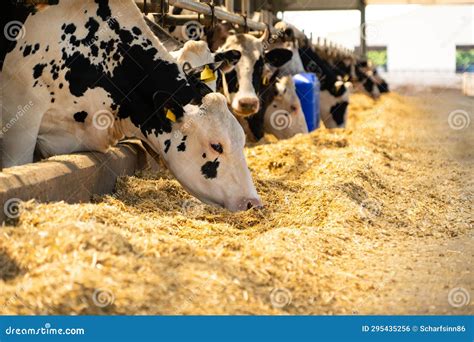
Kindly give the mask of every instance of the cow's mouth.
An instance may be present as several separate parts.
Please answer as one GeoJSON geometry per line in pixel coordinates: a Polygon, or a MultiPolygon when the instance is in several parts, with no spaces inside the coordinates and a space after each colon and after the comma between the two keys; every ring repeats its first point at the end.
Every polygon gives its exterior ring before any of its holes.
{"type": "Polygon", "coordinates": [[[246,117],[256,114],[256,111],[252,110],[240,110],[233,108],[232,109],[232,110],[235,114],[239,116],[246,117]]]}

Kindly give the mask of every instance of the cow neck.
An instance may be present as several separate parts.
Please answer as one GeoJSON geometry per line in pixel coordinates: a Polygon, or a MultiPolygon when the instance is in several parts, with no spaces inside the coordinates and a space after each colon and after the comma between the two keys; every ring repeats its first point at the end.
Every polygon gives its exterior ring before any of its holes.
{"type": "Polygon", "coordinates": [[[265,113],[270,104],[274,101],[277,91],[276,83],[278,82],[278,78],[280,71],[278,68],[272,75],[269,80],[269,84],[265,84],[262,80],[260,81],[259,92],[258,94],[260,102],[260,107],[259,111],[255,114],[249,117],[245,118],[247,120],[250,129],[257,141],[261,139],[264,135],[264,123],[265,113]]]}

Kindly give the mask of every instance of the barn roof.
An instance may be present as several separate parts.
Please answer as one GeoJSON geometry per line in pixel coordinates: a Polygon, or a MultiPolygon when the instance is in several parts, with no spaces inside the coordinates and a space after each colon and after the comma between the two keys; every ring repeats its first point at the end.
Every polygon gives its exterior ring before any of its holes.
{"type": "MultiPolygon", "coordinates": [[[[274,0],[269,2],[271,2],[276,10],[285,11],[314,10],[327,10],[350,9],[360,9],[360,8],[364,2],[364,0],[330,0],[332,1],[324,0],[274,0]]],[[[474,4],[474,0],[365,0],[365,4],[367,5],[374,4],[411,4],[434,5],[468,4],[474,4]]]]}

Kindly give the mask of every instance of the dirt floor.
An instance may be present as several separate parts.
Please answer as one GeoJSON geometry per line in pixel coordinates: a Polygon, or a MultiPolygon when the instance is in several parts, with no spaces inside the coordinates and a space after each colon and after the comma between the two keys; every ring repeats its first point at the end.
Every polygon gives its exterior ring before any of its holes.
{"type": "Polygon", "coordinates": [[[200,204],[192,198],[165,172],[121,179],[114,195],[97,198],[95,203],[75,205],[60,203],[47,204],[26,203],[15,227],[0,228],[0,314],[356,314],[474,314],[474,275],[473,271],[474,235],[473,199],[474,191],[474,123],[461,120],[474,120],[474,101],[453,91],[414,92],[406,89],[406,95],[390,94],[375,102],[361,94],[352,96],[348,129],[332,131],[322,130],[290,140],[248,148],[247,155],[258,190],[266,205],[264,209],[235,214],[200,204]]]}

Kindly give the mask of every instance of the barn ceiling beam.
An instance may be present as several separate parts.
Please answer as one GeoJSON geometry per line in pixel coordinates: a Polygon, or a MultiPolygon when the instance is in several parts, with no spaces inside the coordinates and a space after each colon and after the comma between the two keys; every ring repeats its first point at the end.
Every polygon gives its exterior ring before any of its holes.
{"type": "MultiPolygon", "coordinates": [[[[258,22],[248,19],[247,21],[243,16],[228,12],[216,7],[214,10],[214,14],[217,19],[221,20],[225,20],[241,26],[247,25],[249,29],[257,31],[264,31],[267,27],[266,23],[258,22]]],[[[206,15],[212,15],[210,6],[204,3],[200,3],[195,1],[185,0],[169,0],[169,4],[176,7],[192,11],[198,13],[206,15]]]]}

